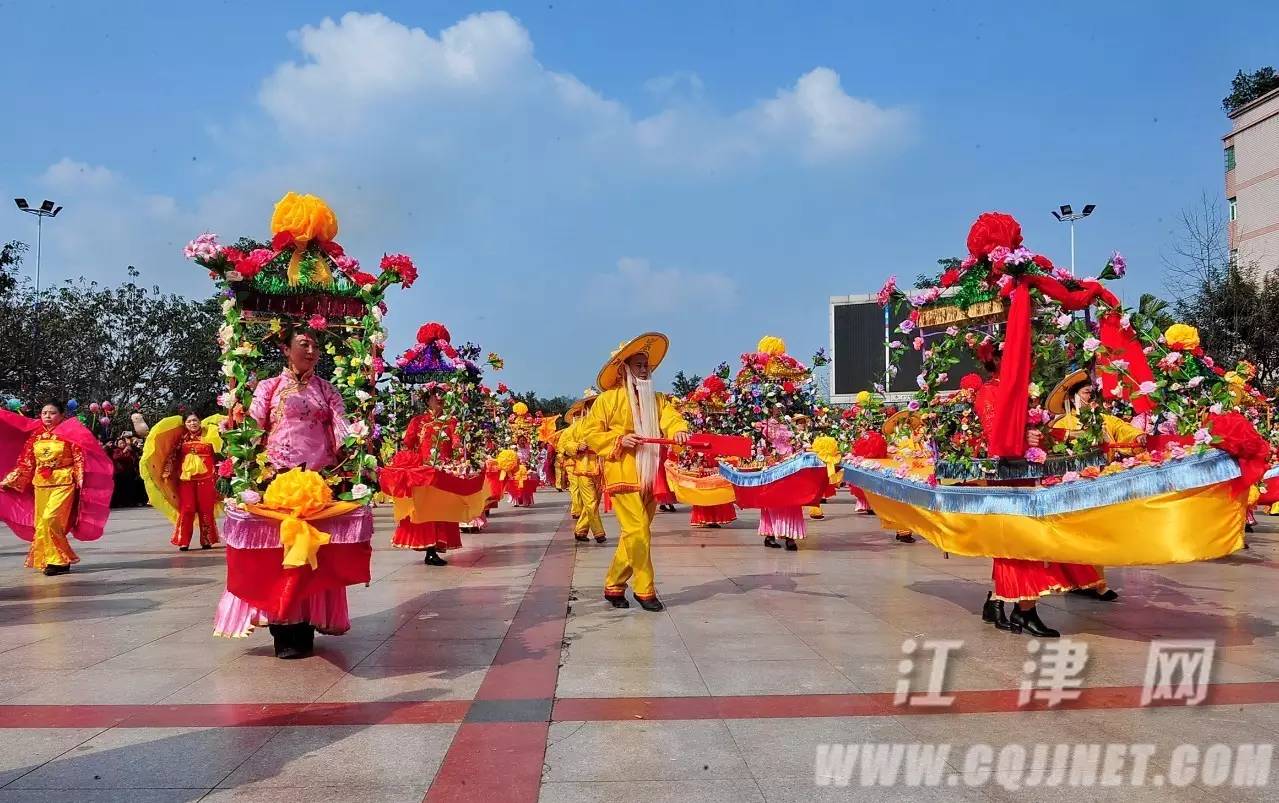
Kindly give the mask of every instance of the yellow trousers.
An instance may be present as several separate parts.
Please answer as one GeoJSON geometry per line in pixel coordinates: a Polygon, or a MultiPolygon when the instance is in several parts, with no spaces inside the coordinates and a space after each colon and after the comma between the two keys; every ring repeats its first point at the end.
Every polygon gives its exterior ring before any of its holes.
{"type": "Polygon", "coordinates": [[[616,598],[624,594],[628,581],[632,581],[635,598],[647,600],[655,598],[654,575],[650,549],[651,539],[650,526],[656,511],[656,503],[653,496],[639,493],[619,493],[611,496],[613,509],[620,527],[620,538],[606,578],[605,596],[616,598]]]}
{"type": "Polygon", "coordinates": [[[604,529],[600,513],[601,499],[595,478],[575,475],[570,477],[571,504],[575,520],[574,535],[604,535],[604,529]]]}
{"type": "Polygon", "coordinates": [[[575,520],[579,518],[581,514],[579,485],[582,478],[571,474],[568,478],[568,489],[570,497],[570,516],[575,520]]]}
{"type": "Polygon", "coordinates": [[[43,569],[48,565],[71,565],[80,561],[71,547],[67,537],[71,524],[71,516],[74,506],[77,490],[74,485],[61,485],[49,487],[35,487],[35,532],[25,565],[30,568],[43,569]]]}

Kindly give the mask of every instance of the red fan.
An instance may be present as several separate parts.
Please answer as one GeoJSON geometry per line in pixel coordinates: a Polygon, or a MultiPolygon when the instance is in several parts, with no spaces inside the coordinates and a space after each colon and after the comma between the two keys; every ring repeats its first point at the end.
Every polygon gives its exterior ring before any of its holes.
{"type": "MultiPolygon", "coordinates": [[[[688,442],[684,444],[685,448],[704,453],[711,457],[737,457],[748,460],[752,455],[753,447],[752,441],[749,437],[722,435],[705,433],[690,434],[688,442]]],[[[641,442],[662,445],[676,445],[674,440],[668,439],[659,439],[641,438],[641,442]]]]}

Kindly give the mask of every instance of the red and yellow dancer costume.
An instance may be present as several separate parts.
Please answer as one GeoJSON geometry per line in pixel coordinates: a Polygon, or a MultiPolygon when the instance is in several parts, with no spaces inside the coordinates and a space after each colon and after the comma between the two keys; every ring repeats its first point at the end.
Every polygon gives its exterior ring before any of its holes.
{"type": "Polygon", "coordinates": [[[215,484],[215,446],[199,434],[184,432],[178,445],[168,457],[165,478],[176,475],[179,506],[179,514],[171,541],[175,546],[188,547],[191,541],[195,522],[199,521],[200,541],[203,548],[218,543],[219,539],[215,517],[218,499],[215,484]]]}
{"type": "Polygon", "coordinates": [[[570,422],[568,428],[560,433],[558,444],[560,461],[567,471],[571,504],[571,514],[575,520],[574,535],[581,541],[589,535],[600,541],[604,541],[605,531],[600,513],[602,472],[600,458],[583,440],[581,426],[585,412],[592,406],[597,396],[588,396],[575,404],[565,415],[565,420],[570,422]]]}
{"type": "Polygon", "coordinates": [[[628,383],[634,382],[625,366],[626,361],[641,354],[647,355],[650,371],[660,364],[668,348],[668,339],[660,333],[646,333],[617,350],[599,373],[597,385],[603,390],[581,424],[581,436],[588,447],[602,458],[604,485],[620,527],[620,539],[605,581],[605,598],[622,601],[628,584],[632,582],[634,595],[641,601],[656,600],[656,594],[651,556],[651,524],[657,505],[653,495],[653,479],[661,468],[656,446],[639,446],[653,453],[644,460],[654,473],[642,478],[635,449],[622,448],[623,436],[646,432],[669,438],[687,431],[688,425],[664,394],[655,394],[656,420],[646,421],[632,407],[628,383]]]}
{"type": "Polygon", "coordinates": [[[29,437],[19,453],[16,466],[0,481],[0,489],[21,493],[30,487],[34,492],[34,534],[25,564],[29,568],[44,570],[46,566],[68,566],[79,562],[79,558],[69,544],[68,534],[74,525],[80,491],[84,484],[85,464],[83,452],[79,446],[50,430],[43,430],[29,437]]]}
{"type": "MultiPolygon", "coordinates": [[[[457,419],[450,417],[437,419],[428,413],[415,416],[410,422],[405,433],[401,454],[416,452],[425,465],[443,465],[452,461],[456,452],[461,448],[457,419]]],[[[417,523],[406,517],[399,520],[392,539],[392,546],[401,549],[425,550],[431,547],[440,552],[462,548],[460,525],[457,521],[429,521],[417,523]]]]}
{"type": "Polygon", "coordinates": [[[711,506],[693,506],[690,515],[690,524],[695,527],[706,527],[712,525],[718,526],[734,522],[737,518],[736,509],[734,503],[727,503],[711,506]]]}

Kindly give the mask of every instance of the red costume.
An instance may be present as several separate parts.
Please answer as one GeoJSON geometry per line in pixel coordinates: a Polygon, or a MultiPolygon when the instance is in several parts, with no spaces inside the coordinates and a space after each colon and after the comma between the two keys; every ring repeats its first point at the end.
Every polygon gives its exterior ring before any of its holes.
{"type": "Polygon", "coordinates": [[[691,526],[723,525],[736,521],[736,509],[733,503],[726,503],[721,505],[705,506],[693,505],[690,517],[691,526]]]}
{"type": "MultiPolygon", "coordinates": [[[[458,423],[455,417],[437,421],[428,413],[413,417],[405,433],[402,452],[417,452],[425,464],[438,466],[450,463],[461,445],[457,430],[458,423]]],[[[433,548],[438,552],[462,548],[460,524],[454,521],[440,521],[415,523],[406,518],[399,521],[392,539],[392,545],[396,548],[422,550],[433,548]]]]}
{"type": "Polygon", "coordinates": [[[199,434],[184,432],[177,446],[170,454],[166,462],[165,476],[177,475],[178,515],[171,543],[180,547],[189,547],[195,522],[199,521],[201,547],[207,547],[219,542],[216,520],[217,496],[214,471],[215,457],[214,447],[199,434]]]}

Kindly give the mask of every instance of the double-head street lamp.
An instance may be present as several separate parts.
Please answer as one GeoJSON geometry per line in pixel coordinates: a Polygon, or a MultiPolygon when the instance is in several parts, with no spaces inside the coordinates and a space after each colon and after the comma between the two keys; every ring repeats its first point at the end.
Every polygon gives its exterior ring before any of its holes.
{"type": "Polygon", "coordinates": [[[50,200],[44,200],[39,207],[31,207],[25,198],[16,198],[15,203],[19,210],[37,216],[38,224],[37,251],[36,284],[37,304],[40,286],[40,274],[42,243],[42,225],[43,219],[56,217],[63,207],[50,200]]]}
{"type": "Polygon", "coordinates": [[[1096,208],[1096,204],[1086,204],[1081,212],[1075,213],[1070,204],[1060,205],[1059,210],[1052,211],[1052,215],[1060,222],[1068,222],[1070,226],[1071,258],[1070,266],[1071,274],[1075,274],[1075,242],[1074,223],[1091,215],[1096,208]]]}

